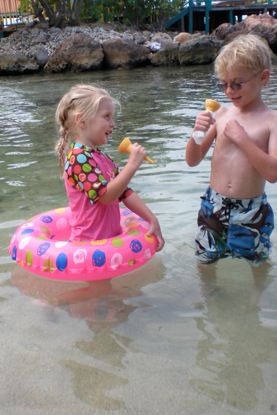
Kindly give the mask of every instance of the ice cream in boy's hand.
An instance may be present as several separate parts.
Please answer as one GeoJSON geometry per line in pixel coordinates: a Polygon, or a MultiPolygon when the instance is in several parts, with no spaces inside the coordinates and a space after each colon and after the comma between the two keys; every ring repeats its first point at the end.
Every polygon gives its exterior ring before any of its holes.
{"type": "MultiPolygon", "coordinates": [[[[215,100],[211,99],[206,99],[205,104],[205,106],[206,110],[210,111],[213,117],[214,112],[220,108],[220,104],[215,100]]],[[[195,140],[196,144],[201,144],[205,136],[205,133],[202,131],[194,131],[192,134],[192,138],[195,140]]]]}

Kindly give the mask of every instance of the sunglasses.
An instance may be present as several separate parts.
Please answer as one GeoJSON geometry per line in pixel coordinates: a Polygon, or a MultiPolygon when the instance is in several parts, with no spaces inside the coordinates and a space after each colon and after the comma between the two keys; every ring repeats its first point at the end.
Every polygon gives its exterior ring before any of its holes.
{"type": "Polygon", "coordinates": [[[228,87],[232,89],[234,91],[240,90],[245,84],[249,82],[257,76],[260,72],[258,72],[249,79],[247,81],[238,83],[239,82],[233,82],[229,83],[223,82],[217,83],[217,87],[220,91],[224,92],[226,91],[228,87]]]}

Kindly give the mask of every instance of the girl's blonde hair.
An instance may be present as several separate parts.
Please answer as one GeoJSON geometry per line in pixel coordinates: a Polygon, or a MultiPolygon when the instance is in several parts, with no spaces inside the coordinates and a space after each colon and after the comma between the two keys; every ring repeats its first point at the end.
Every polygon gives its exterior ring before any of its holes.
{"type": "Polygon", "coordinates": [[[56,145],[56,151],[59,157],[60,171],[61,176],[63,176],[64,165],[65,161],[65,156],[69,146],[69,140],[74,133],[76,125],[74,121],[74,116],[78,114],[81,115],[79,122],[86,121],[90,118],[93,118],[96,114],[100,104],[103,99],[110,99],[116,104],[120,105],[116,99],[112,98],[107,90],[91,85],[80,84],[72,87],[63,97],[59,103],[56,110],[55,117],[56,123],[59,129],[59,135],[60,137],[56,145]]]}
{"type": "Polygon", "coordinates": [[[225,46],[221,50],[215,61],[215,72],[220,77],[224,76],[227,72],[232,72],[239,68],[242,68],[251,73],[262,71],[264,69],[271,70],[271,51],[265,39],[253,34],[239,35],[235,39],[225,46]]]}

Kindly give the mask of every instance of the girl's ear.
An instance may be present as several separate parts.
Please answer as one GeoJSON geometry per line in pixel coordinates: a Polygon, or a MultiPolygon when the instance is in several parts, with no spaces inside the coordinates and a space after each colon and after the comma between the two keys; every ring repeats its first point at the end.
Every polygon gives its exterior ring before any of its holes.
{"type": "Polygon", "coordinates": [[[82,120],[82,118],[81,114],[76,114],[74,117],[75,122],[76,126],[77,127],[81,128],[85,128],[86,124],[84,120],[82,120]]]}

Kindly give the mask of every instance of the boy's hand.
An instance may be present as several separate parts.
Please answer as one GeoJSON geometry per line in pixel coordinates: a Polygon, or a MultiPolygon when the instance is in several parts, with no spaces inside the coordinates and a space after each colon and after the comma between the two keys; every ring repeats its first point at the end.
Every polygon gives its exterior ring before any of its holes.
{"type": "Polygon", "coordinates": [[[243,138],[248,137],[247,132],[246,134],[245,130],[236,120],[232,119],[233,120],[230,120],[226,123],[224,131],[224,135],[230,140],[236,144],[238,144],[243,138]]]}
{"type": "Polygon", "coordinates": [[[199,113],[196,118],[194,127],[193,131],[202,131],[205,133],[206,133],[210,126],[215,122],[210,112],[211,111],[203,111],[199,113]]]}

